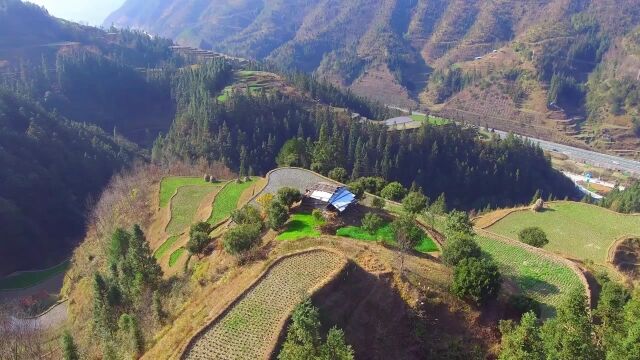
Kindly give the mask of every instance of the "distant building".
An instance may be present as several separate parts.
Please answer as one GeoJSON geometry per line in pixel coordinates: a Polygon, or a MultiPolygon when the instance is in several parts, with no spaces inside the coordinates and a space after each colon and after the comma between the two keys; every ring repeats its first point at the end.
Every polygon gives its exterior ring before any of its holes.
{"type": "Polygon", "coordinates": [[[302,202],[303,206],[319,209],[325,209],[342,213],[351,205],[357,203],[356,196],[345,187],[327,183],[318,183],[305,191],[304,197],[302,202]]]}

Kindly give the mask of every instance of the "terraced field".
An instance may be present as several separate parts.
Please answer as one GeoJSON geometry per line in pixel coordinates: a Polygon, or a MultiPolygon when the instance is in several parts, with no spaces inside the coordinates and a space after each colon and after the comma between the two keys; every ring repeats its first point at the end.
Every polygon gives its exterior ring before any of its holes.
{"type": "Polygon", "coordinates": [[[550,243],[544,249],[568,255],[571,257],[583,260],[590,260],[602,265],[606,263],[609,247],[617,240],[624,237],[640,236],[640,216],[627,215],[615,213],[606,209],[586,204],[571,202],[557,202],[548,204],[548,209],[540,213],[536,213],[529,211],[520,211],[510,214],[487,229],[492,232],[513,239],[518,240],[518,232],[527,227],[538,226],[546,232],[550,243]]]}
{"type": "Polygon", "coordinates": [[[188,185],[177,188],[177,194],[171,199],[171,219],[166,229],[166,233],[173,235],[180,234],[194,222],[194,217],[203,198],[217,189],[217,186],[203,185],[188,185]]]}
{"type": "Polygon", "coordinates": [[[523,294],[536,300],[542,304],[542,317],[554,316],[556,307],[561,304],[566,295],[573,289],[583,287],[579,278],[570,268],[543,255],[529,251],[519,246],[486,237],[478,236],[477,241],[481,248],[498,263],[502,275],[512,280],[523,294]]]}
{"type": "Polygon", "coordinates": [[[160,208],[164,208],[169,204],[171,199],[179,188],[185,186],[189,186],[193,185],[204,186],[212,187],[219,186],[219,184],[213,183],[208,183],[203,180],[203,178],[197,177],[165,177],[160,184],[159,203],[160,208]]]}
{"type": "Polygon", "coordinates": [[[295,307],[310,290],[327,279],[345,265],[345,259],[331,252],[322,250],[315,250],[285,258],[271,267],[262,279],[255,284],[231,308],[197,336],[182,357],[184,359],[259,359],[267,357],[274,346],[284,321],[295,307]]]}
{"type": "Polygon", "coordinates": [[[211,214],[208,220],[209,224],[215,225],[230,216],[231,212],[237,208],[240,199],[244,191],[254,184],[256,181],[255,179],[250,181],[244,182],[239,184],[235,182],[228,183],[216,196],[213,205],[211,214]]]}

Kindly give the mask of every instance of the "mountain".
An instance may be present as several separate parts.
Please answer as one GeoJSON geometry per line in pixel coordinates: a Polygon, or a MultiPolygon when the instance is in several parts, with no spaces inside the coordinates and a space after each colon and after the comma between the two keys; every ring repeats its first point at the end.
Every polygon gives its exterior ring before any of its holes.
{"type": "MultiPolygon", "coordinates": [[[[255,59],[265,59],[283,67],[300,69],[328,79],[335,84],[352,89],[359,94],[404,107],[420,107],[473,122],[581,146],[591,146],[602,149],[635,149],[640,142],[633,130],[634,118],[634,94],[628,106],[601,111],[592,111],[595,97],[606,107],[611,106],[611,97],[603,96],[599,84],[624,76],[612,74],[615,59],[640,23],[640,3],[636,0],[550,0],[532,1],[478,0],[356,0],[347,2],[335,0],[314,1],[300,0],[193,0],[189,1],[161,0],[151,1],[129,0],[106,20],[105,24],[137,28],[172,38],[186,45],[217,50],[255,59]]],[[[629,54],[635,61],[638,55],[629,54]]]]}

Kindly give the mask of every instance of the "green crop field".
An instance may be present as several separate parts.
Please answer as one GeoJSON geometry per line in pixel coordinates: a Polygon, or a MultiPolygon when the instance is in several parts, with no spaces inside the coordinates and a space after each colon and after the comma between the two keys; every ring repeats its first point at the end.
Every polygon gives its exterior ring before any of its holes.
{"type": "MultiPolygon", "coordinates": [[[[337,234],[339,236],[346,237],[369,242],[381,242],[391,246],[397,246],[397,243],[391,224],[387,223],[374,234],[371,234],[359,227],[353,226],[338,229],[337,234]]],[[[427,234],[423,234],[422,240],[420,242],[414,249],[419,252],[424,253],[434,252],[438,251],[438,248],[432,239],[427,234]]]]}
{"type": "Polygon", "coordinates": [[[203,178],[195,177],[165,177],[161,182],[160,188],[159,203],[161,209],[167,206],[178,188],[191,185],[209,186],[212,187],[218,185],[214,183],[209,183],[205,182],[203,178]]]}
{"type": "Polygon", "coordinates": [[[511,245],[501,241],[479,236],[477,241],[483,251],[493,258],[497,263],[503,276],[512,279],[523,294],[542,303],[542,314],[544,318],[554,316],[556,307],[561,304],[567,294],[572,290],[583,286],[579,278],[571,269],[540,254],[534,253],[516,245],[511,245]]]}
{"type": "Polygon", "coordinates": [[[286,258],[271,268],[263,279],[259,282],[221,318],[208,327],[196,340],[187,351],[184,358],[189,359],[255,359],[264,358],[271,350],[273,342],[280,332],[280,322],[287,318],[296,305],[301,302],[306,294],[343,265],[342,259],[334,254],[326,251],[313,251],[286,258]]]}
{"type": "Polygon", "coordinates": [[[322,234],[316,228],[324,222],[316,220],[311,214],[301,214],[292,214],[290,221],[286,226],[285,230],[281,234],[277,236],[276,240],[289,241],[296,240],[308,237],[318,237],[322,234]]]}
{"type": "Polygon", "coordinates": [[[413,115],[409,116],[415,121],[422,122],[428,122],[429,124],[438,126],[445,125],[451,123],[451,121],[450,120],[439,117],[428,115],[430,116],[418,115],[413,115]]]}
{"type": "Polygon", "coordinates": [[[176,235],[174,235],[165,240],[161,246],[154,252],[154,257],[156,260],[160,260],[171,248],[177,241],[180,237],[176,235]]]}
{"type": "Polygon", "coordinates": [[[169,234],[176,235],[181,233],[193,223],[196,222],[194,217],[203,198],[205,197],[217,188],[213,186],[199,185],[189,185],[178,188],[178,193],[172,198],[171,205],[171,219],[165,231],[169,234]]]}
{"type": "Polygon", "coordinates": [[[544,249],[564,254],[583,260],[590,260],[603,265],[606,261],[608,249],[617,239],[629,235],[640,236],[640,216],[633,216],[614,213],[599,207],[580,203],[568,202],[549,203],[549,209],[540,213],[536,213],[529,211],[522,211],[510,214],[486,230],[517,240],[519,231],[527,227],[538,226],[546,232],[550,243],[544,249]]]}
{"type": "Polygon", "coordinates": [[[169,266],[172,267],[178,262],[184,253],[186,253],[186,249],[182,248],[180,248],[176,250],[170,255],[169,262],[169,266]]]}
{"type": "Polygon", "coordinates": [[[54,276],[64,272],[70,267],[70,261],[66,261],[58,265],[45,270],[25,272],[20,273],[3,278],[0,278],[0,290],[12,290],[28,288],[34,286],[47,280],[54,276]]]}
{"type": "Polygon", "coordinates": [[[237,184],[235,181],[231,182],[226,186],[217,194],[213,203],[212,212],[208,220],[209,224],[215,225],[230,216],[231,212],[237,208],[241,196],[243,192],[255,183],[255,179],[250,181],[237,184]]]}

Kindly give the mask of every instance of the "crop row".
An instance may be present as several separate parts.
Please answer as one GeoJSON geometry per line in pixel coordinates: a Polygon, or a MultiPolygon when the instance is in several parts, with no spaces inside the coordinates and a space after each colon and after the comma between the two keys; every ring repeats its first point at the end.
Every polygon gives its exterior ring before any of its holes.
{"type": "Polygon", "coordinates": [[[330,252],[318,250],[291,256],[282,260],[272,267],[261,280],[238,301],[224,316],[216,321],[197,337],[196,341],[192,344],[183,357],[187,359],[257,359],[262,358],[271,351],[274,341],[279,334],[283,321],[308,292],[340,268],[343,262],[340,257],[330,252]]]}

